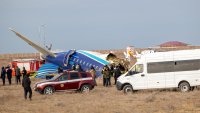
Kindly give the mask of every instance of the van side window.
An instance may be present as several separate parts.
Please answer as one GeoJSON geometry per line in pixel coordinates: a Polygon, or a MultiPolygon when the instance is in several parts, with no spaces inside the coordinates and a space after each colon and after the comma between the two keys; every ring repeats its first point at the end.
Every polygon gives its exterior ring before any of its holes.
{"type": "Polygon", "coordinates": [[[155,73],[170,72],[186,71],[199,70],[200,68],[200,59],[197,59],[193,60],[185,60],[173,61],[157,62],[152,62],[147,64],[147,72],[150,73],[155,73]]]}
{"type": "Polygon", "coordinates": [[[131,75],[132,74],[142,73],[143,71],[143,64],[138,64],[134,66],[130,71],[131,75]]]}
{"type": "Polygon", "coordinates": [[[156,73],[169,72],[173,72],[174,70],[174,66],[177,64],[173,61],[167,61],[163,62],[151,62],[147,64],[147,72],[150,73],[156,73]]]}
{"type": "Polygon", "coordinates": [[[142,73],[143,71],[143,65],[141,64],[137,65],[136,66],[135,72],[136,71],[138,73],[142,73]]]}
{"type": "Polygon", "coordinates": [[[176,65],[174,69],[174,71],[186,71],[199,70],[200,68],[200,60],[198,59],[196,60],[188,60],[176,61],[176,65]]]}

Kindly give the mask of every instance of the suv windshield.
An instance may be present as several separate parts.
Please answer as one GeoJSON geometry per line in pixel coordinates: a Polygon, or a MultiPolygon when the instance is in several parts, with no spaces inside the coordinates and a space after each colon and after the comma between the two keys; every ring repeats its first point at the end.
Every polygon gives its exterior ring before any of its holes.
{"type": "Polygon", "coordinates": [[[143,71],[143,64],[138,64],[136,65],[132,68],[130,69],[127,75],[134,75],[132,74],[142,73],[143,71]]]}

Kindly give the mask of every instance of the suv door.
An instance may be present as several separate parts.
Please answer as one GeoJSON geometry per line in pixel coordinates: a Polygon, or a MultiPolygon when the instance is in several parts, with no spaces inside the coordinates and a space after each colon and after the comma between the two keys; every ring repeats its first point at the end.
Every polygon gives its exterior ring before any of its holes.
{"type": "Polygon", "coordinates": [[[70,72],[69,75],[69,79],[68,84],[69,82],[68,87],[68,89],[78,89],[79,88],[79,84],[81,81],[81,79],[78,72],[70,72]]]}
{"type": "Polygon", "coordinates": [[[68,73],[63,73],[57,80],[55,87],[55,90],[64,90],[68,89],[68,73]]]}

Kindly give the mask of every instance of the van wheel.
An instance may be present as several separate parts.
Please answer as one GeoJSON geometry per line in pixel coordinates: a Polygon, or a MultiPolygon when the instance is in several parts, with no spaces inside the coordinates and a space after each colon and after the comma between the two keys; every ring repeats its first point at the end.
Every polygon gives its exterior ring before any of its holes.
{"type": "Polygon", "coordinates": [[[54,91],[53,87],[47,86],[44,90],[44,94],[49,95],[49,94],[53,94],[54,92],[54,91]]]}
{"type": "Polygon", "coordinates": [[[180,82],[179,89],[181,92],[188,92],[190,90],[190,86],[188,82],[182,82],[181,84],[180,82]]]}
{"type": "Polygon", "coordinates": [[[131,85],[125,85],[123,88],[124,93],[127,94],[133,93],[133,89],[131,85]]]}
{"type": "Polygon", "coordinates": [[[83,85],[81,88],[81,92],[83,93],[88,92],[90,91],[91,87],[90,85],[83,85]]]}

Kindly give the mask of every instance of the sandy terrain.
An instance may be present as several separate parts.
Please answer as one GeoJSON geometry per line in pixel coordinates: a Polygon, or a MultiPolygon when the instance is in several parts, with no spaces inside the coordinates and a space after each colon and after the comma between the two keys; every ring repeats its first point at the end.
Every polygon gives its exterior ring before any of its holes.
{"type": "MultiPolygon", "coordinates": [[[[198,88],[191,92],[185,93],[169,90],[152,90],[138,91],[130,95],[126,95],[119,91],[117,91],[114,85],[106,88],[102,86],[101,81],[98,81],[98,85],[95,89],[88,93],[84,94],[78,93],[73,91],[57,92],[52,95],[42,95],[38,93],[33,91],[33,101],[24,100],[23,95],[23,88],[19,85],[14,84],[10,86],[6,82],[6,86],[2,86],[2,81],[0,81],[0,113],[200,113],[200,89],[198,88]]],[[[32,78],[32,86],[38,80],[32,78]]]]}

